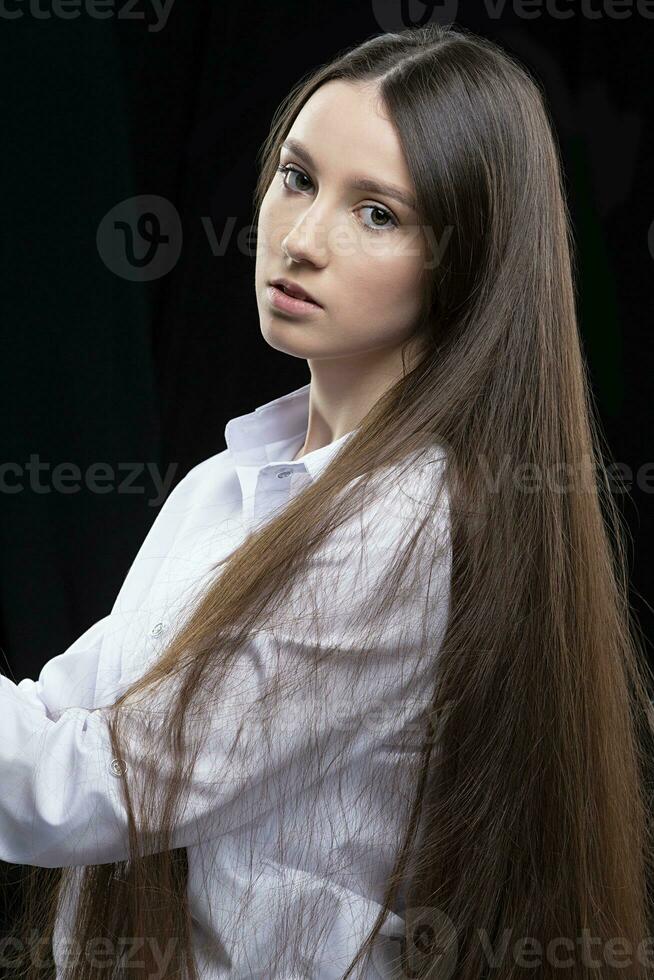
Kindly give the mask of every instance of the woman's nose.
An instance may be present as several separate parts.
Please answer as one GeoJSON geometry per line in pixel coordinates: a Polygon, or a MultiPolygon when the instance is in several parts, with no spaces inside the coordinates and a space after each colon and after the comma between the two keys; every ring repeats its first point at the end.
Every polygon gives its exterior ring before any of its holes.
{"type": "Polygon", "coordinates": [[[312,216],[308,211],[296,221],[281,242],[283,251],[296,261],[309,261],[317,265],[322,265],[326,260],[328,252],[329,241],[328,230],[323,218],[316,214],[312,216]]]}

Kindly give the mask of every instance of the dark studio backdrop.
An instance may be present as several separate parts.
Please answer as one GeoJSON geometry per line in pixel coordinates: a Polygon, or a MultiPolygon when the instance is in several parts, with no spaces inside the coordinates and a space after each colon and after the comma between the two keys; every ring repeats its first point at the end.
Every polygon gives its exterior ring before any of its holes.
{"type": "MultiPolygon", "coordinates": [[[[311,380],[306,362],[270,349],[260,334],[254,287],[253,201],[258,151],[280,100],[304,72],[365,37],[432,18],[455,22],[502,43],[536,73],[545,85],[560,142],[579,257],[579,312],[596,403],[613,457],[622,464],[628,492],[620,500],[631,533],[632,599],[647,637],[654,636],[650,550],[654,541],[654,453],[650,396],[654,371],[650,291],[654,262],[654,204],[651,186],[654,17],[653,0],[465,0],[427,4],[397,0],[212,4],[207,0],[97,0],[5,0],[0,5],[3,221],[2,226],[2,493],[0,497],[0,636],[3,672],[15,679],[36,678],[45,661],[65,650],[88,626],[108,613],[128,569],[166,494],[199,461],[223,449],[226,420],[311,380]]],[[[20,868],[1,863],[5,898],[3,935],[9,934],[20,894],[16,881],[20,868]]]]}

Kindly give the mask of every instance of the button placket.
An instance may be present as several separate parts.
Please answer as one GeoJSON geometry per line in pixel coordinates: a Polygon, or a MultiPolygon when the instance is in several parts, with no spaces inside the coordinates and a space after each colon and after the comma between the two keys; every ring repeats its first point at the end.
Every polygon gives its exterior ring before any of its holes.
{"type": "MultiPolygon", "coordinates": [[[[296,465],[292,467],[272,463],[263,467],[258,477],[254,497],[252,514],[255,524],[262,520],[266,520],[288,501],[292,492],[293,479],[299,480],[301,474],[306,476],[306,471],[303,466],[296,465]],[[276,468],[281,465],[281,469],[276,468]],[[284,481],[280,483],[276,481],[284,481]]],[[[293,488],[297,489],[299,484],[293,488]]]]}

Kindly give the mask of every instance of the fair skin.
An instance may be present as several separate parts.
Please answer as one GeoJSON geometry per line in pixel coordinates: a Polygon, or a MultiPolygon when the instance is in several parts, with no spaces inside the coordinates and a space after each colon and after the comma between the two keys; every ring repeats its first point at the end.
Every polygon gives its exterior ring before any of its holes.
{"type": "Polygon", "coordinates": [[[424,248],[415,209],[386,192],[366,191],[351,185],[355,175],[390,184],[412,199],[415,192],[396,131],[384,112],[375,83],[353,83],[338,79],[326,83],[309,98],[294,121],[286,139],[298,141],[313,159],[314,167],[294,148],[282,148],[278,166],[292,166],[294,172],[277,173],[266,193],[259,213],[255,284],[262,336],[273,348],[307,360],[311,376],[309,418],[305,441],[295,458],[326,445],[354,429],[386,389],[402,376],[401,348],[404,344],[408,370],[422,343],[414,334],[419,310],[421,278],[424,266],[424,248]],[[273,307],[267,295],[269,281],[279,276],[296,281],[322,305],[309,315],[292,316],[273,307]]]}

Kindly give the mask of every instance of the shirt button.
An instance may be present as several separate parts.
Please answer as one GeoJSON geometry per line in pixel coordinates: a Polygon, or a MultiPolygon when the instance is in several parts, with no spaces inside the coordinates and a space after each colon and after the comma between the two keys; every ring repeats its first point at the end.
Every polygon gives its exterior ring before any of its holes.
{"type": "Polygon", "coordinates": [[[283,470],[277,473],[277,477],[281,479],[287,477],[291,474],[291,470],[283,470]]]}
{"type": "Polygon", "coordinates": [[[157,637],[164,633],[167,625],[163,622],[159,622],[152,628],[151,632],[151,636],[157,637]]]}
{"type": "Polygon", "coordinates": [[[128,767],[124,761],[120,759],[115,758],[111,760],[109,768],[113,775],[119,776],[127,772],[128,767]]]}

